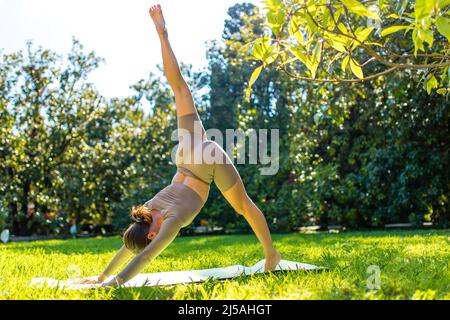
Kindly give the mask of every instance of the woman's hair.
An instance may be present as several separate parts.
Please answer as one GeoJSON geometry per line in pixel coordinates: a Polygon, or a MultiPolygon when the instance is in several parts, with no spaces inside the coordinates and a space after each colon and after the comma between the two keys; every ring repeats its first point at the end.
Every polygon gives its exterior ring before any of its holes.
{"type": "Polygon", "coordinates": [[[140,205],[132,208],[130,215],[132,220],[134,221],[125,232],[123,236],[123,240],[126,247],[134,253],[138,253],[142,251],[151,241],[148,237],[150,226],[152,222],[151,210],[144,206],[140,205]]]}

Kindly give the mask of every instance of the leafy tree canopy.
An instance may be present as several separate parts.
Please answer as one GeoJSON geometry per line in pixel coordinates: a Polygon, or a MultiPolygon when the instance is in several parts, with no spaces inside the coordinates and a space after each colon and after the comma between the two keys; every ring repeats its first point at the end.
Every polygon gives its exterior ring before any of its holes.
{"type": "Polygon", "coordinates": [[[267,33],[247,43],[246,49],[250,60],[259,60],[260,64],[254,71],[249,81],[247,93],[247,99],[250,94],[250,90],[264,68],[271,66],[284,71],[292,78],[317,82],[346,83],[368,81],[396,71],[415,70],[415,75],[422,80],[428,93],[435,89],[439,94],[446,95],[448,92],[450,60],[448,56],[450,35],[449,0],[369,0],[365,1],[351,0],[268,0],[264,1],[267,12],[265,25],[267,33]]]}

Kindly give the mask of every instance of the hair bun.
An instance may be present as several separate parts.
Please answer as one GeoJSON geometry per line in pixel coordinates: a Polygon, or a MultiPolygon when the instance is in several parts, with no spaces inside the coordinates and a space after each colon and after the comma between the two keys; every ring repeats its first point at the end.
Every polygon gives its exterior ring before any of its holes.
{"type": "Polygon", "coordinates": [[[145,223],[151,224],[152,220],[151,210],[146,207],[142,205],[136,207],[135,208],[134,206],[131,212],[131,216],[132,220],[138,223],[144,222],[145,223]]]}

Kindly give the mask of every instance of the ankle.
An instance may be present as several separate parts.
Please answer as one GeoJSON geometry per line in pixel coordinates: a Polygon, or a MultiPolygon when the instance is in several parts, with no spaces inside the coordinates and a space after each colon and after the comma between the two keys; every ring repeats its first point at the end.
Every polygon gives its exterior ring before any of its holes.
{"type": "Polygon", "coordinates": [[[265,251],[264,254],[267,257],[271,257],[275,256],[278,252],[275,248],[276,247],[274,247],[270,248],[271,249],[265,251]]]}
{"type": "Polygon", "coordinates": [[[165,26],[164,29],[157,29],[157,32],[159,36],[164,38],[168,36],[167,28],[165,26]]]}

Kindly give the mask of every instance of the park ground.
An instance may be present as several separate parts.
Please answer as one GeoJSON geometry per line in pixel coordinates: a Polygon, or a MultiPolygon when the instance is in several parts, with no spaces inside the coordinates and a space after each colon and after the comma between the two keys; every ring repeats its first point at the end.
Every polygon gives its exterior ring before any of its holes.
{"type": "MultiPolygon", "coordinates": [[[[120,237],[43,241],[19,243],[0,244],[0,299],[166,299],[450,299],[450,230],[414,230],[410,231],[384,231],[302,234],[298,233],[273,235],[276,246],[286,260],[292,260],[327,267],[322,271],[298,271],[249,276],[223,281],[212,280],[202,283],[161,287],[105,290],[69,291],[62,289],[35,289],[28,287],[33,277],[49,277],[63,279],[76,276],[83,277],[99,275],[121,245],[120,237]],[[379,270],[379,281],[376,279],[379,270]]],[[[206,236],[180,237],[146,268],[143,272],[157,272],[209,268],[241,264],[250,266],[263,258],[257,239],[252,235],[234,235],[230,236],[206,236]]]]}

